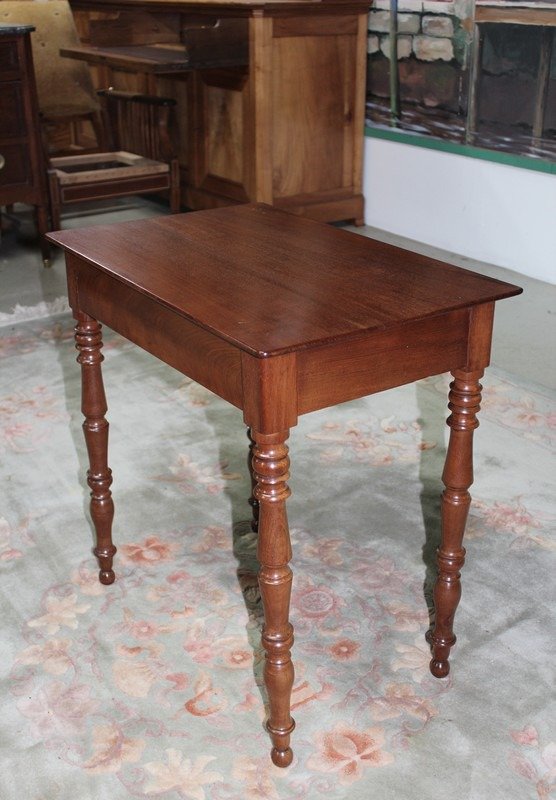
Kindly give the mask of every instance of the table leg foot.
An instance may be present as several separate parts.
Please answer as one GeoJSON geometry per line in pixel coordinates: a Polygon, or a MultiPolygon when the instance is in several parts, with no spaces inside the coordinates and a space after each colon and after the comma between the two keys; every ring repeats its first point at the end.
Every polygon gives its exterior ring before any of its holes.
{"type": "Polygon", "coordinates": [[[79,352],[78,362],[81,366],[82,384],[82,411],[85,418],[83,427],[89,459],[89,469],[87,473],[87,482],[91,491],[90,511],[96,533],[97,543],[94,551],[100,566],[99,579],[102,584],[109,585],[114,582],[115,576],[112,566],[116,549],[112,541],[112,524],[114,513],[114,506],[110,487],[112,483],[112,473],[107,464],[109,426],[105,416],[107,409],[101,369],[101,364],[103,359],[101,325],[94,319],[79,311],[75,331],[76,348],[79,352]]]}
{"type": "Polygon", "coordinates": [[[292,748],[288,747],[283,750],[280,750],[275,747],[273,747],[271,751],[271,759],[274,764],[278,767],[283,768],[290,766],[292,762],[293,758],[293,753],[292,748]]]}
{"type": "Polygon", "coordinates": [[[480,378],[484,372],[466,372],[458,370],[453,372],[454,380],[450,385],[449,402],[450,415],[447,422],[451,430],[445,466],[442,479],[445,487],[442,497],[442,526],[440,547],[437,552],[438,574],[434,590],[435,620],[434,630],[427,637],[432,647],[431,673],[438,678],[446,677],[450,672],[449,653],[456,641],[453,631],[454,617],[461,595],[460,571],[464,564],[465,552],[462,543],[471,497],[468,490],[473,482],[473,433],[479,424],[476,416],[480,408],[481,392],[480,378]]]}
{"type": "Polygon", "coordinates": [[[259,526],[258,557],[260,564],[259,581],[265,616],[265,622],[262,635],[262,643],[266,653],[264,676],[270,711],[267,728],[273,743],[271,757],[274,764],[280,767],[286,767],[292,762],[293,754],[289,746],[291,734],[295,725],[290,713],[291,694],[294,677],[294,670],[290,653],[293,642],[293,628],[289,621],[289,612],[292,578],[292,572],[288,564],[292,556],[285,502],[291,493],[287,485],[289,463],[288,449],[285,443],[289,432],[267,435],[253,431],[251,435],[254,442],[252,466],[254,478],[256,482],[254,494],[259,503],[259,526]]]}
{"type": "Polygon", "coordinates": [[[94,549],[94,553],[98,560],[101,567],[99,571],[99,581],[104,585],[111,585],[115,580],[115,574],[112,568],[113,557],[116,552],[116,548],[113,546],[110,552],[102,552],[97,548],[94,549]]]}

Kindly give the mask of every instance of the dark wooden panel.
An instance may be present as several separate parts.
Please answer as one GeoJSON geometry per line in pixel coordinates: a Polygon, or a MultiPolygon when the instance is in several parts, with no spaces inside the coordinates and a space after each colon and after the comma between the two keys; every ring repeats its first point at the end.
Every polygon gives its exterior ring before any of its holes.
{"type": "Polygon", "coordinates": [[[25,135],[26,131],[25,119],[23,112],[23,107],[22,86],[20,81],[0,82],[0,137],[5,138],[10,138],[25,135]]]}
{"type": "MultiPolygon", "coordinates": [[[[4,80],[8,75],[10,73],[19,71],[18,49],[15,42],[5,41],[4,46],[0,50],[0,72],[2,76],[0,80],[4,80]]],[[[2,86],[2,91],[5,89],[2,86]]]]}
{"type": "Polygon", "coordinates": [[[26,143],[10,144],[1,143],[0,150],[5,160],[5,164],[2,170],[0,170],[0,187],[6,187],[24,184],[28,184],[31,180],[32,175],[28,155],[27,147],[26,143]]]}

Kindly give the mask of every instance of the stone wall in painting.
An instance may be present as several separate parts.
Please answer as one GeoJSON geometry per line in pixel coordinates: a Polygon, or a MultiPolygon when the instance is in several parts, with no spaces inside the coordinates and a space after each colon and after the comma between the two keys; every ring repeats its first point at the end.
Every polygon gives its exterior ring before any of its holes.
{"type": "Polygon", "coordinates": [[[376,0],[369,14],[367,110],[368,125],[394,127],[415,133],[472,145],[556,160],[556,3],[512,0],[471,0],[397,0],[397,31],[398,115],[392,115],[390,74],[393,51],[390,30],[392,0],[376,0]],[[485,21],[491,10],[504,22],[485,21]]]}

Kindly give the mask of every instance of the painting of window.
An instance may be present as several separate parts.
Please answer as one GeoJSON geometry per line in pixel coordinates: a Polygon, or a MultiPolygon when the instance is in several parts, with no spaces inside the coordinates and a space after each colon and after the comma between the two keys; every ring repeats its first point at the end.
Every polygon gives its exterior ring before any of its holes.
{"type": "Polygon", "coordinates": [[[369,15],[367,104],[367,124],[371,127],[394,128],[423,136],[552,161],[556,160],[556,0],[376,0],[369,15]]]}

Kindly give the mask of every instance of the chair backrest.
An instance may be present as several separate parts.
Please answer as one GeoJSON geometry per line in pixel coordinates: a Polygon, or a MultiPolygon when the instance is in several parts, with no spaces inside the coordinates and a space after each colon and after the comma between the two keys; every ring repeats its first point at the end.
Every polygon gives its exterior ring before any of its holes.
{"type": "Polygon", "coordinates": [[[45,119],[52,119],[83,115],[98,111],[100,105],[94,89],[88,65],[74,59],[64,58],[59,55],[60,48],[74,46],[80,44],[71,9],[67,0],[0,0],[0,22],[15,24],[33,24],[36,30],[31,34],[31,38],[40,112],[45,119]]]}
{"type": "Polygon", "coordinates": [[[107,121],[106,127],[112,138],[112,145],[115,150],[125,150],[155,160],[167,161],[175,157],[175,150],[170,137],[170,112],[176,101],[172,99],[113,90],[104,90],[97,92],[102,99],[107,121]]]}

